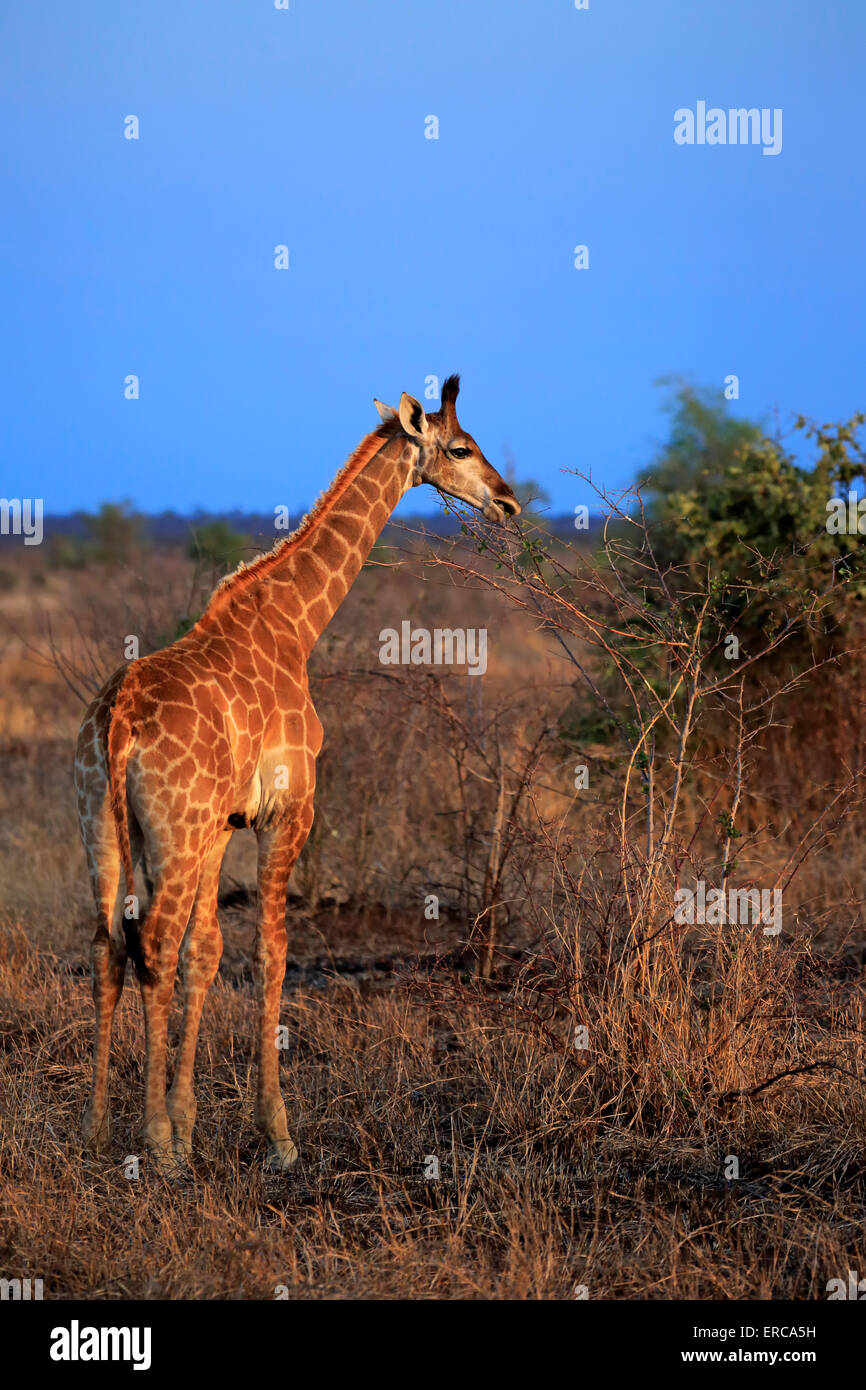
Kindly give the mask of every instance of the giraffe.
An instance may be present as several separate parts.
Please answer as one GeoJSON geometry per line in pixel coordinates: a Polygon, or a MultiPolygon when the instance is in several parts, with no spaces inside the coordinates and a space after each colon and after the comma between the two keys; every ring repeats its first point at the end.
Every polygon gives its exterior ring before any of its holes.
{"type": "Polygon", "coordinates": [[[443,383],[439,411],[427,414],[418,400],[404,392],[396,409],[374,401],[381,417],[295,532],[221,581],[197,625],[167,648],[128,663],[112,675],[85,713],[76,748],[75,779],[80,826],[96,908],[97,925],[90,949],[95,1016],[92,1081],[83,1124],[85,1145],[98,1151],[109,1144],[108,1074],[112,1021],[130,957],[138,975],[145,1023],[144,1139],[158,1166],[171,1175],[183,1169],[189,1156],[196,1113],[192,1075],[204,998],[218,971],[222,948],[217,906],[220,866],[233,830],[252,827],[257,837],[256,999],[258,1010],[255,1121],[267,1142],[265,1167],[288,1171],[298,1159],[279,1086],[277,1031],[287,943],[285,908],[288,879],[312,825],[316,762],[324,734],[309,694],[307,663],[312,648],[350,588],[397,502],[409,488],[424,482],[483,511],[496,524],[521,511],[513,492],[457,421],[458,376],[443,383]],[[182,970],[183,1014],[171,1088],[165,1092],[168,1016],[179,962],[182,970]],[[144,855],[153,884],[146,912],[137,912],[133,870],[144,855]]]}

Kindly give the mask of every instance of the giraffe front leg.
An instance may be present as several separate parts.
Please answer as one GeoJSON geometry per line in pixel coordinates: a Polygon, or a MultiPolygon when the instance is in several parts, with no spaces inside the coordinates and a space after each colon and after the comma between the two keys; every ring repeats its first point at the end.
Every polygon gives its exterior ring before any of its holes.
{"type": "Polygon", "coordinates": [[[184,989],[184,1008],[181,1037],[176,1059],[173,1082],[166,1101],[172,1127],[175,1154],[185,1161],[189,1155],[197,1108],[193,1083],[196,1047],[204,999],[217,973],[222,952],[222,938],[217,915],[217,906],[220,868],[232,831],[222,831],[205,862],[189,926],[181,952],[184,989]]]}
{"type": "Polygon", "coordinates": [[[296,1164],[298,1151],[288,1132],[286,1111],[279,1085],[278,1025],[282,985],[285,973],[287,936],[285,920],[287,887],[292,868],[306,840],[312,820],[312,802],[311,798],[298,820],[261,832],[259,839],[258,893],[259,899],[256,951],[256,981],[259,1009],[257,1050],[258,1070],[255,1116],[257,1125],[269,1141],[265,1167],[277,1171],[288,1171],[296,1164]]]}

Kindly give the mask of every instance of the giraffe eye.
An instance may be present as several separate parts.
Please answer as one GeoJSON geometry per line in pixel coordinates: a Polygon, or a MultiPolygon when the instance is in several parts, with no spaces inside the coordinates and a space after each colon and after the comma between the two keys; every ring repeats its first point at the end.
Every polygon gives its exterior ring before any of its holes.
{"type": "Polygon", "coordinates": [[[458,459],[468,458],[471,454],[471,450],[462,446],[453,448],[449,452],[453,458],[458,459]]]}

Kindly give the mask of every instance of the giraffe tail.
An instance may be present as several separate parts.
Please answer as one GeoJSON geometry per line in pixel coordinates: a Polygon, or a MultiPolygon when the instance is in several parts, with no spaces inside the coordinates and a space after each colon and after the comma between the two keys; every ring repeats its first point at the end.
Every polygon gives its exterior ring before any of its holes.
{"type": "MultiPolygon", "coordinates": [[[[111,711],[107,734],[106,749],[112,813],[119,852],[128,895],[134,896],[134,873],[129,832],[126,786],[127,763],[135,741],[133,702],[129,689],[129,677],[120,687],[111,711]]],[[[139,921],[137,917],[130,919],[124,914],[122,921],[128,955],[133,962],[138,977],[145,984],[151,976],[142,953],[139,921]]]]}

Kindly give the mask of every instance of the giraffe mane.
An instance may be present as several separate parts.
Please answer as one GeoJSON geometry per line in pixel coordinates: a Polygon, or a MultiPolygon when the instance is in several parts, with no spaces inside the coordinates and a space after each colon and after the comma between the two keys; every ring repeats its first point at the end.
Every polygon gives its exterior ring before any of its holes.
{"type": "Polygon", "coordinates": [[[348,487],[388,440],[401,430],[399,420],[395,417],[384,422],[364,437],[340,469],[330,485],[318,498],[315,504],[292,533],[279,541],[267,552],[250,561],[244,561],[232,572],[223,578],[213,592],[203,615],[207,617],[224,608],[226,603],[266,576],[301,543],[306,540],[327,517],[343,495],[348,487]]]}

